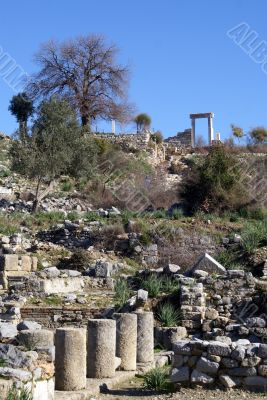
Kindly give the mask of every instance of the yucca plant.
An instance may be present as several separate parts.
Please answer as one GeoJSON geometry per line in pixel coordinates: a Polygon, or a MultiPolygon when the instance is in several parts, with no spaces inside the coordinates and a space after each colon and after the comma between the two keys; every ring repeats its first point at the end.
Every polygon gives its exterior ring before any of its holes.
{"type": "Polygon", "coordinates": [[[149,297],[153,298],[158,296],[161,292],[162,288],[162,279],[158,277],[155,275],[151,274],[145,279],[142,285],[144,289],[148,291],[149,297]]]}
{"type": "Polygon", "coordinates": [[[33,400],[33,397],[29,389],[26,388],[18,389],[14,387],[12,387],[9,391],[6,400],[33,400]]]}
{"type": "Polygon", "coordinates": [[[168,377],[168,370],[165,368],[161,367],[157,367],[147,372],[144,376],[144,385],[145,389],[159,391],[169,390],[170,383],[168,377]]]}
{"type": "Polygon", "coordinates": [[[177,310],[171,303],[165,303],[161,305],[160,305],[158,310],[157,317],[163,327],[173,327],[178,325],[182,317],[182,315],[181,311],[177,310]]]}
{"type": "Polygon", "coordinates": [[[123,306],[131,296],[131,291],[128,285],[127,280],[122,278],[118,278],[115,282],[115,288],[114,286],[115,292],[115,301],[117,306],[123,306]]]}
{"type": "Polygon", "coordinates": [[[168,276],[167,276],[162,279],[162,286],[164,291],[172,294],[178,292],[180,285],[178,281],[168,276]]]}

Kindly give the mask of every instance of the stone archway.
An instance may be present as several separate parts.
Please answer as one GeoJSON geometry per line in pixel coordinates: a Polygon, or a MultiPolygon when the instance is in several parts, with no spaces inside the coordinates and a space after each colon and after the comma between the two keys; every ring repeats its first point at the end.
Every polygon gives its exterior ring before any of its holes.
{"type": "Polygon", "coordinates": [[[191,133],[191,137],[192,147],[196,146],[195,145],[195,120],[198,119],[203,118],[207,118],[208,120],[208,131],[209,141],[209,145],[212,145],[212,141],[214,140],[213,121],[214,114],[211,112],[207,113],[202,113],[194,114],[190,114],[191,124],[192,128],[191,133]]]}

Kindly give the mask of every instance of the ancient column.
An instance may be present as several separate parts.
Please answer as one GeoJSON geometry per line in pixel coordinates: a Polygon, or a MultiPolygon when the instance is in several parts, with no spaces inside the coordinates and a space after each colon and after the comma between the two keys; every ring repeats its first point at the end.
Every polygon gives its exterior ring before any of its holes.
{"type": "Polygon", "coordinates": [[[191,118],[191,143],[192,147],[195,147],[195,118],[191,118]]]}
{"type": "Polygon", "coordinates": [[[88,321],[87,350],[87,376],[90,378],[107,378],[115,376],[115,363],[116,341],[116,320],[100,319],[92,319],[88,321]]]}
{"type": "Polygon", "coordinates": [[[56,329],[55,340],[56,353],[55,358],[55,389],[63,391],[72,391],[85,389],[86,385],[86,329],[66,327],[56,329]]]}
{"type": "Polygon", "coordinates": [[[137,315],[132,313],[117,313],[113,315],[116,321],[116,356],[121,358],[121,369],[127,371],[136,370],[137,342],[137,315]]]}
{"type": "Polygon", "coordinates": [[[153,312],[136,312],[137,318],[137,363],[149,363],[154,361],[154,321],[153,312]]]}
{"type": "Polygon", "coordinates": [[[212,145],[212,141],[214,140],[213,125],[213,118],[212,113],[210,116],[209,114],[208,121],[208,127],[209,141],[209,145],[212,145]]]}

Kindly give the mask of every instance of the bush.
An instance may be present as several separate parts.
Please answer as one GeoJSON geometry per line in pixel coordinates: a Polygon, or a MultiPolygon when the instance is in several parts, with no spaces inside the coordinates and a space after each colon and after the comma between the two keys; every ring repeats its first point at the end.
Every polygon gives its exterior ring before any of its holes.
{"type": "Polygon", "coordinates": [[[117,306],[122,307],[127,301],[131,296],[131,291],[128,285],[127,280],[122,278],[118,278],[115,282],[115,301],[117,306]]]}
{"type": "Polygon", "coordinates": [[[69,192],[73,190],[73,185],[71,181],[66,181],[64,182],[63,182],[61,186],[61,190],[64,192],[69,192]]]}
{"type": "Polygon", "coordinates": [[[166,327],[170,327],[177,326],[182,316],[181,311],[179,311],[170,303],[165,303],[162,305],[160,305],[158,310],[157,317],[159,321],[160,321],[162,326],[166,327]]]}
{"type": "Polygon", "coordinates": [[[208,155],[200,159],[197,163],[193,164],[190,173],[186,180],[181,194],[188,212],[192,214],[198,211],[202,211],[206,213],[217,212],[228,210],[237,210],[248,203],[248,196],[240,182],[241,171],[240,164],[236,161],[236,157],[223,146],[216,146],[211,148],[208,155]]]}
{"type": "Polygon", "coordinates": [[[162,391],[168,390],[170,385],[169,379],[168,376],[168,370],[165,368],[160,367],[156,367],[148,372],[144,375],[144,387],[149,390],[162,391]]]}
{"type": "Polygon", "coordinates": [[[267,221],[265,220],[266,221],[259,222],[252,224],[247,224],[241,233],[242,242],[242,246],[245,252],[249,254],[250,254],[260,246],[265,244],[267,239],[267,221]]]}
{"type": "Polygon", "coordinates": [[[162,279],[162,283],[163,289],[165,292],[173,294],[174,293],[178,292],[180,285],[178,281],[174,279],[170,278],[172,277],[167,276],[162,279]]]}
{"type": "Polygon", "coordinates": [[[148,291],[149,297],[153,298],[159,296],[160,292],[161,294],[162,286],[162,279],[158,277],[155,275],[151,274],[144,280],[142,285],[144,289],[148,291]]]}
{"type": "Polygon", "coordinates": [[[176,220],[178,220],[184,217],[184,213],[182,209],[180,208],[177,208],[173,209],[171,216],[171,219],[176,220]]]}

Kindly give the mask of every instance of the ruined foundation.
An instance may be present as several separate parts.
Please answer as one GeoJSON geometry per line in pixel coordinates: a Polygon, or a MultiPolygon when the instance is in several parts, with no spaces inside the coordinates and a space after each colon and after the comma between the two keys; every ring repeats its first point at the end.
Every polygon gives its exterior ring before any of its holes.
{"type": "Polygon", "coordinates": [[[86,330],[77,328],[59,328],[56,330],[55,341],[56,350],[55,365],[55,386],[56,390],[67,391],[72,391],[84,389],[86,386],[86,330]]]}
{"type": "Polygon", "coordinates": [[[153,312],[136,312],[137,318],[137,363],[148,363],[153,362],[154,358],[154,321],[153,312]]]}
{"type": "Polygon", "coordinates": [[[87,376],[90,378],[109,378],[114,377],[115,373],[115,362],[116,340],[116,320],[98,319],[93,320],[89,320],[88,322],[87,365],[87,376]]]}
{"type": "Polygon", "coordinates": [[[127,371],[136,370],[137,342],[137,318],[136,314],[124,313],[117,313],[113,315],[116,320],[116,356],[121,358],[121,369],[127,371]]]}

